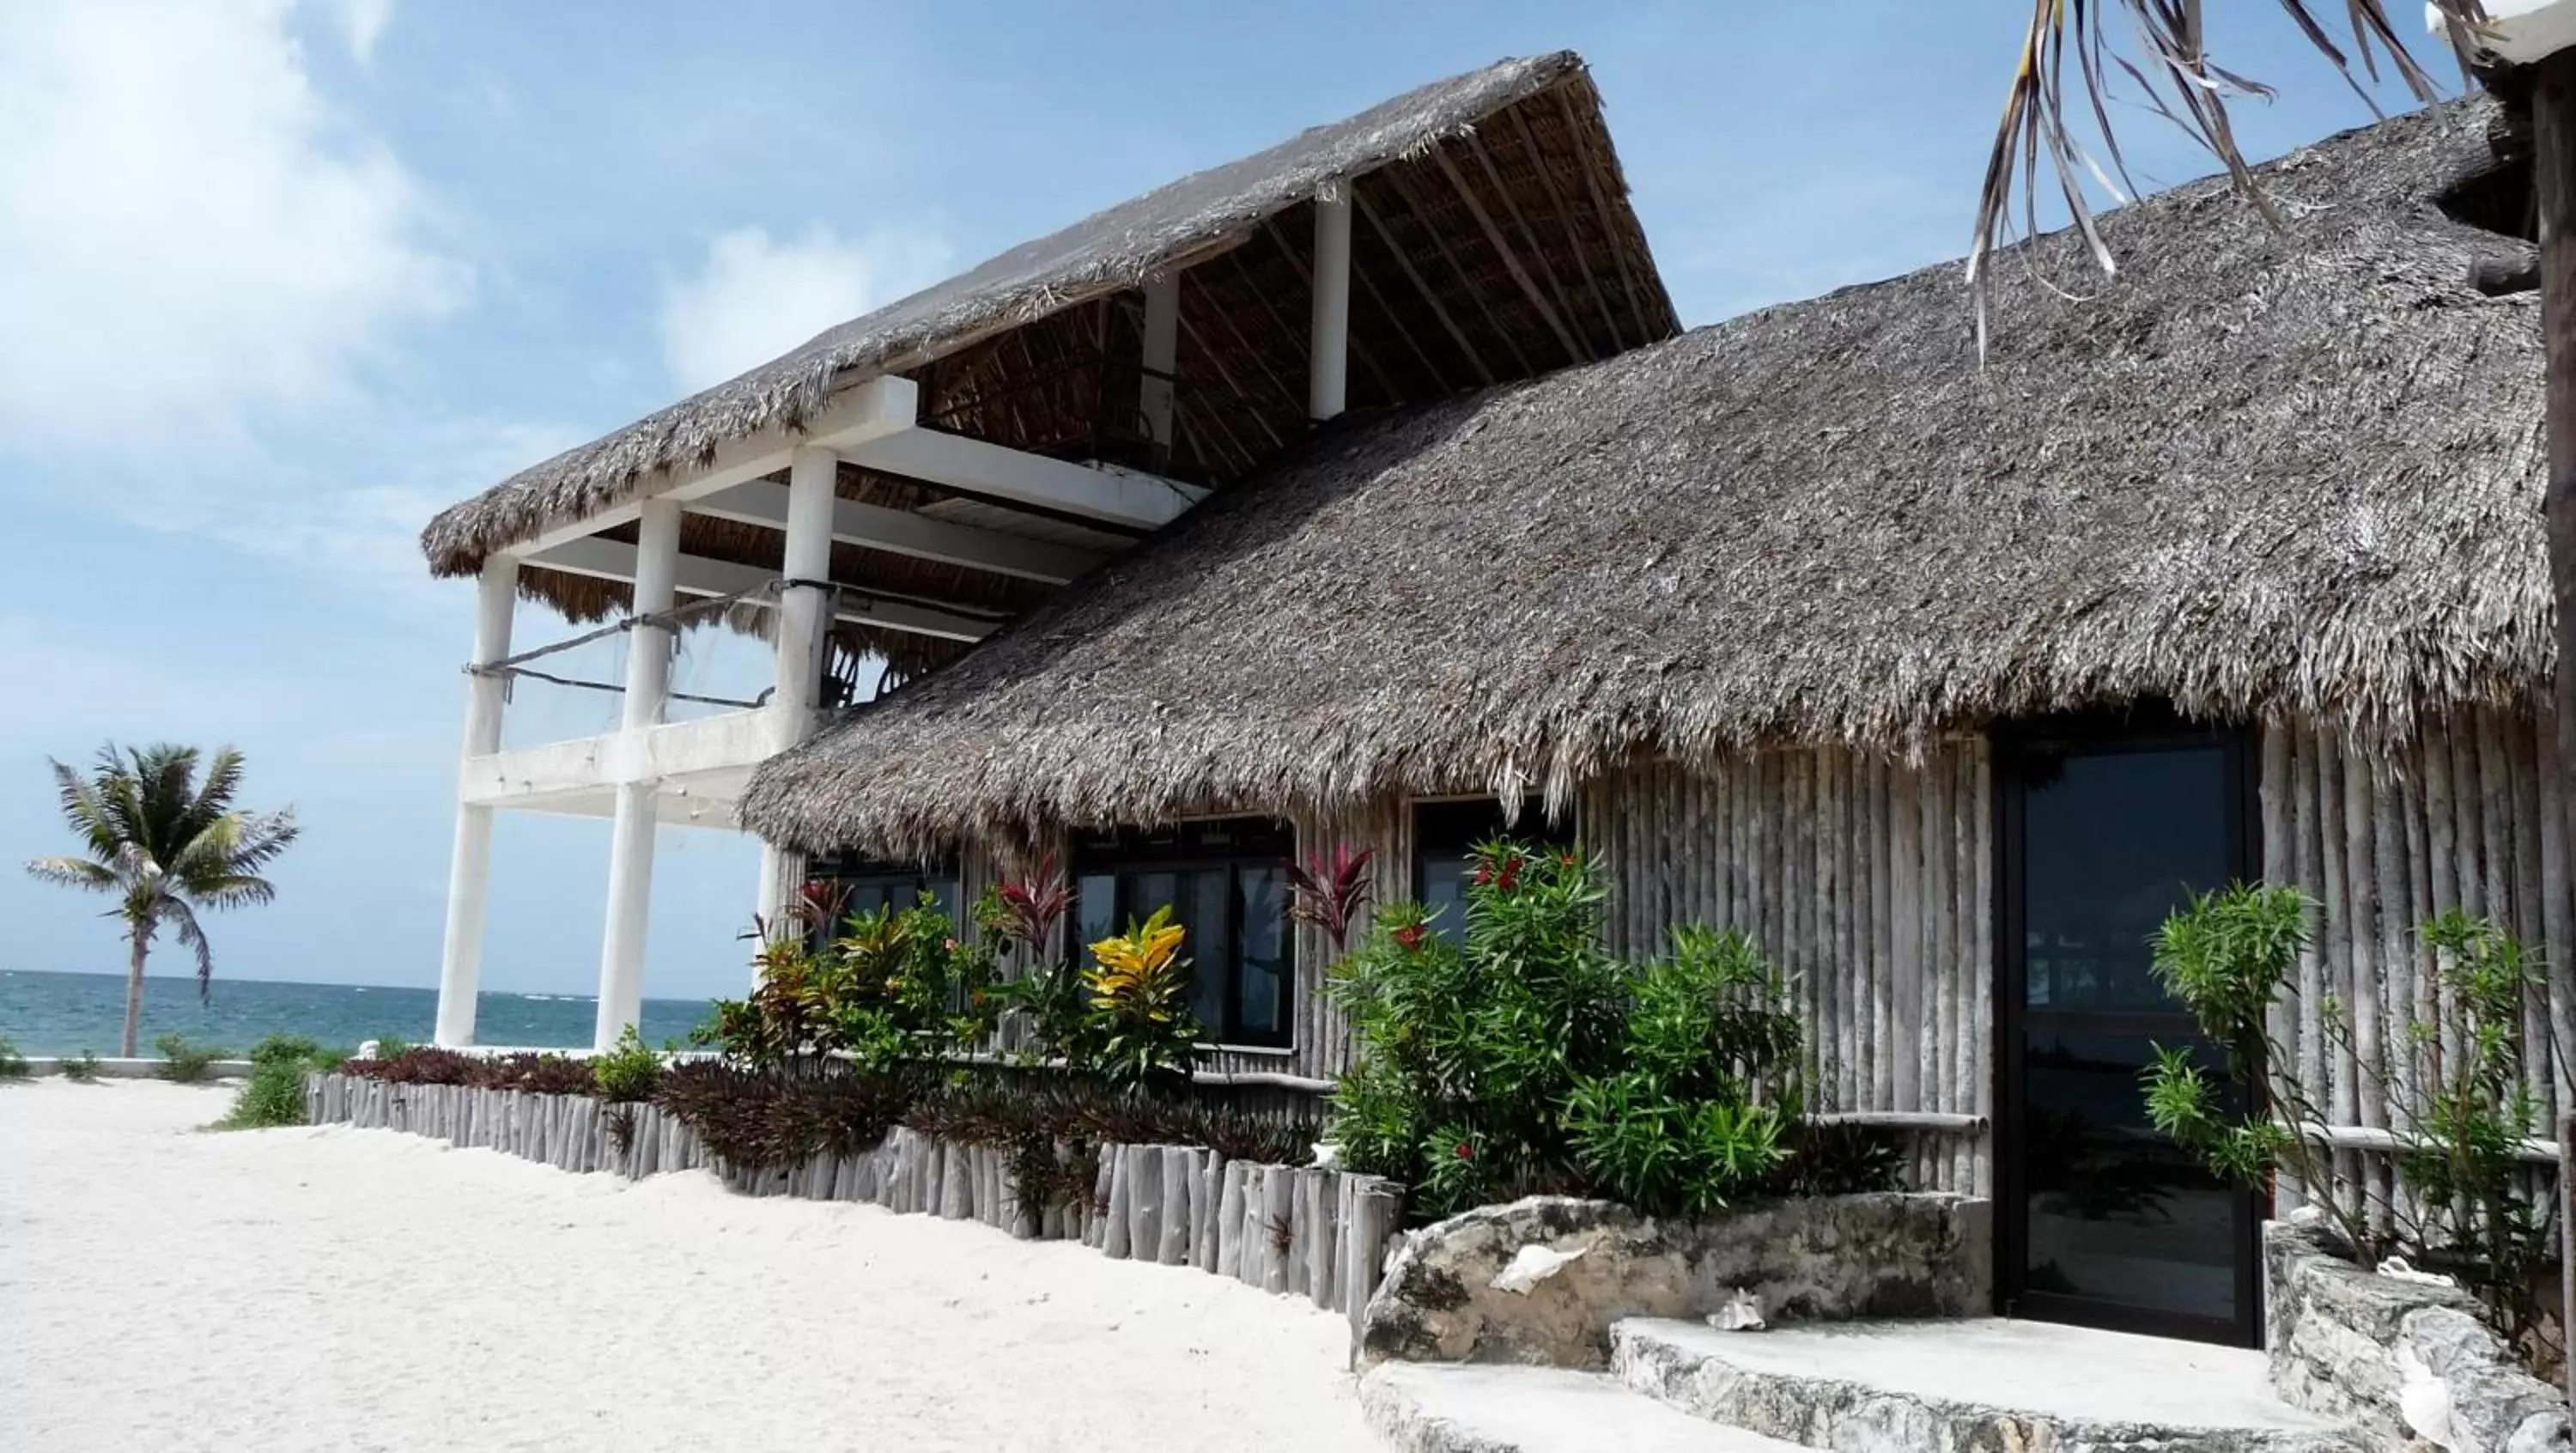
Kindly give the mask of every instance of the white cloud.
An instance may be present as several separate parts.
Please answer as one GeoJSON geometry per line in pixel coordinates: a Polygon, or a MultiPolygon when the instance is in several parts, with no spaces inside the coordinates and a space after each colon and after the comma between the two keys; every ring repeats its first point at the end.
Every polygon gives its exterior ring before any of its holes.
{"type": "Polygon", "coordinates": [[[678,385],[693,390],[715,384],[785,353],[827,329],[937,280],[948,268],[948,251],[937,239],[917,232],[883,231],[847,241],[818,223],[796,237],[778,241],[757,225],[724,232],[711,240],[703,267],[695,276],[666,284],[659,314],[665,362],[678,385]]]}
{"type": "Polygon", "coordinates": [[[376,44],[391,20],[394,7],[393,0],[328,0],[333,16],[354,58],[363,66],[371,63],[376,44]]]}
{"type": "MultiPolygon", "coordinates": [[[[241,439],[259,413],[308,411],[352,396],[352,373],[401,324],[446,313],[463,298],[468,274],[421,240],[428,209],[418,186],[392,155],[317,95],[292,27],[292,0],[86,0],[77,4],[0,0],[0,428],[18,447],[147,450],[241,439]]],[[[343,39],[363,58],[390,12],[386,0],[331,0],[343,39]]]]}

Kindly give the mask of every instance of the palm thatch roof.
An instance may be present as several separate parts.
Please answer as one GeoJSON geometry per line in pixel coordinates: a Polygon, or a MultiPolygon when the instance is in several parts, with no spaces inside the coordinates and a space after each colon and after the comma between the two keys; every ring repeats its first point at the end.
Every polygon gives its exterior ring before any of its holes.
{"type": "MultiPolygon", "coordinates": [[[[708,461],[719,445],[812,418],[835,391],[892,372],[919,384],[924,425],[1054,457],[1123,463],[1187,482],[1222,485],[1253,473],[1304,435],[1311,210],[1318,195],[1354,197],[1351,404],[1382,408],[1601,357],[1676,333],[1679,325],[1632,211],[1595,91],[1579,57],[1565,52],[1501,63],[1414,90],[1348,119],[1134,198],[819,336],[796,350],[589,444],[564,452],[437,516],[421,539],[435,574],[471,574],[489,554],[630,500],[658,474],[708,461]],[[1172,272],[1181,277],[1177,439],[1153,446],[1140,416],[1142,284],[1172,272]]],[[[943,580],[898,557],[854,558],[834,578],[870,591],[1010,614],[1029,603],[1021,586],[973,571],[943,580]]],[[[842,495],[1025,534],[1032,522],[981,499],[845,467],[842,495]]],[[[534,567],[522,573],[523,592],[583,619],[624,609],[626,587],[534,567]]],[[[695,521],[683,549],[732,563],[777,565],[777,533],[695,521]]],[[[953,643],[872,635],[869,642],[916,669],[947,658],[953,643]]]]}
{"type": "Polygon", "coordinates": [[[1144,820],[1232,805],[1332,808],[1388,791],[1537,786],[1561,800],[1603,766],[1640,754],[1711,754],[1769,741],[1838,742],[1902,752],[1939,733],[2021,714],[2161,697],[2209,718],[2311,713],[2362,739],[2397,737],[2451,703],[2529,700],[2551,670],[2550,606],[2539,523],[2541,346],[2536,293],[2489,298],[2468,283],[2473,260],[2528,256],[2528,243],[2471,225],[2484,215],[2519,216],[2520,178],[2497,171],[2481,101],[2438,108],[2330,139],[2261,169],[2289,227],[2277,235],[2220,182],[2190,185],[2118,211],[2102,224],[2125,269],[2105,283],[2062,235],[2002,258],[1990,356],[1980,369],[1958,268],[1952,265],[1753,314],[1608,361],[1343,428],[926,678],[764,767],[744,803],[745,822],[784,844],[903,847],[1049,822],[1144,820]]]}

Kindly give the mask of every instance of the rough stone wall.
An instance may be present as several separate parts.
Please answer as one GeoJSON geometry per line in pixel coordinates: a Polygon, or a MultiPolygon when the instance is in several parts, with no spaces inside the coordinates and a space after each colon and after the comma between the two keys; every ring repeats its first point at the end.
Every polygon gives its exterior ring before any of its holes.
{"type": "Polygon", "coordinates": [[[1780,1321],[1984,1315],[1991,1300],[1991,1203],[1958,1195],[1889,1193],[1789,1201],[1749,1207],[1701,1222],[1657,1221],[1610,1202],[1542,1196],[1470,1211],[1412,1234],[1396,1254],[1363,1319],[1364,1359],[1520,1363],[1596,1369],[1608,1366],[1611,1322],[1633,1316],[1694,1318],[1720,1311],[1739,1287],[1755,1294],[1766,1317],[1780,1321]]]}
{"type": "Polygon", "coordinates": [[[2431,1446],[2457,1453],[2533,1453],[2570,1448],[2568,1406],[2558,1390],[2528,1374],[2479,1316],[2476,1300],[2458,1289],[2373,1274],[2334,1252],[2314,1229],[2275,1222],[2265,1225],[2266,1346],[2273,1386],[2291,1404],[2359,1425],[2387,1447],[2431,1446]]]}

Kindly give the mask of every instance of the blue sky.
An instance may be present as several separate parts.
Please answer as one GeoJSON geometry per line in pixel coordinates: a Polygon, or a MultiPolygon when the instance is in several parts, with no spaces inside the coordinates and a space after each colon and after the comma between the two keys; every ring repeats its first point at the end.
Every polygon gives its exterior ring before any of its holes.
{"type": "MultiPolygon", "coordinates": [[[[1494,57],[1570,46],[1592,61],[1649,238],[1689,325],[1959,255],[2027,0],[1850,0],[1820,29],[1811,7],[1697,3],[1204,5],[513,2],[506,0],[0,0],[0,462],[11,524],[0,532],[0,682],[0,862],[65,849],[43,760],[85,760],[102,740],[234,743],[250,755],[252,805],[296,804],[307,837],[277,871],[280,902],[213,922],[219,976],[428,986],[437,973],[471,589],[428,579],[413,538],[434,510],[941,275],[1136,192],[1494,57]]],[[[594,983],[606,868],[605,823],[502,816],[485,986],[582,993],[594,983]]],[[[665,832],[646,980],[653,996],[737,991],[755,852],[729,834],[665,832]]],[[[2249,150],[2268,155],[2369,117],[2270,6],[2244,5],[2215,39],[2222,60],[2283,90],[2237,113],[2249,150]]],[[[0,968],[116,970],[122,958],[99,903],[0,872],[0,968]]],[[[2158,119],[2134,110],[2123,137],[2142,185],[2172,184],[2210,167],[2158,119]]],[[[538,703],[512,731],[599,729],[605,699],[538,703]]],[[[725,679],[725,652],[699,645],[677,684],[725,679]]],[[[523,610],[523,642],[556,629],[523,610]]]]}

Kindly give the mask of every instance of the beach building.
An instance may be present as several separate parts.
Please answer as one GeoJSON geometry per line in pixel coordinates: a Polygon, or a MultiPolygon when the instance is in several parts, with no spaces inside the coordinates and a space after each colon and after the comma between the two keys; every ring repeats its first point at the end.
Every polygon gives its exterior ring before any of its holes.
{"type": "MultiPolygon", "coordinates": [[[[2496,918],[2552,963],[2576,945],[2549,689],[2551,604],[2542,555],[2538,297],[2489,281],[2527,260],[2528,170],[2485,102],[2445,106],[2324,141],[2262,170],[2286,223],[2276,232],[2215,181],[2152,197],[2103,219],[2124,271],[2106,284],[2060,239],[2003,259],[1983,362],[1956,264],[1680,333],[1579,60],[1564,54],[1462,76],[1134,201],[998,259],[448,511],[425,538],[436,570],[482,578],[477,663],[505,663],[514,594],[654,632],[690,596],[759,611],[779,647],[778,694],[759,712],[658,726],[659,652],[637,649],[619,734],[498,754],[498,673],[474,682],[439,1033],[468,1040],[489,813],[513,807],[614,817],[601,1034],[633,1014],[653,824],[699,812],[770,842],[764,905],[812,865],[874,893],[972,895],[1049,854],[1073,876],[1085,928],[1167,901],[1190,927],[1213,1073],[1320,1089],[1349,1053],[1321,986],[1334,946],[1284,915],[1286,864],[1340,844],[1371,846],[1378,897],[1454,898],[1467,845],[1504,828],[1600,853],[1615,880],[1616,946],[1647,954],[1674,923],[1739,925],[1799,976],[1820,1092],[1833,1110],[1906,1130],[1915,1186],[1994,1198],[1996,1299],[2020,1312],[2250,1345],[2260,1337],[2260,1199],[2208,1180],[2143,1129],[2136,1070],[2193,1028],[2148,972],[2146,938],[2184,891],[2259,876],[2314,895],[2320,932],[2282,1035],[2327,1083],[2352,1185],[2280,1188],[2283,1204],[2378,1178],[2397,1046],[2438,1006],[2415,924],[2453,906],[2496,918]],[[852,662],[873,653],[902,684],[841,710],[852,662]],[[2328,999],[2350,1008],[2357,1055],[2324,1032],[2328,999]],[[2154,1215],[2098,1202],[2150,1182],[2154,1215]]],[[[2528,1063],[2555,1066],[2576,1022],[2563,973],[2526,1005],[2528,1063]]],[[[2576,1108],[2563,1068],[2534,1071],[2544,1108],[2576,1108]]]]}

